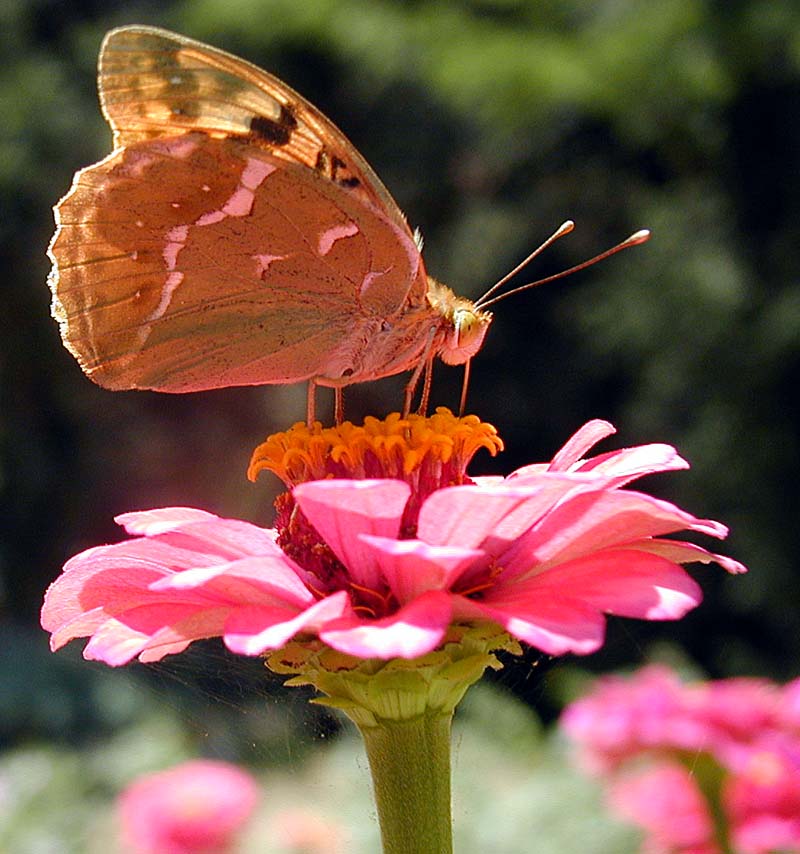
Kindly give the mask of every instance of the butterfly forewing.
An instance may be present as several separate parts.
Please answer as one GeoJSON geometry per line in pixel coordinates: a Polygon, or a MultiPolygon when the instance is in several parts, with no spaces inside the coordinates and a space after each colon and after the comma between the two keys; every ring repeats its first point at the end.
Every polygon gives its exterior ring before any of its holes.
{"type": "Polygon", "coordinates": [[[316,108],[278,78],[231,54],[164,30],[135,26],[111,30],[104,39],[99,60],[99,91],[104,112],[115,133],[115,145],[122,146],[155,137],[194,130],[217,136],[239,136],[267,150],[277,157],[306,166],[378,207],[387,217],[405,229],[409,228],[401,211],[376,174],[339,129],[316,108]]]}

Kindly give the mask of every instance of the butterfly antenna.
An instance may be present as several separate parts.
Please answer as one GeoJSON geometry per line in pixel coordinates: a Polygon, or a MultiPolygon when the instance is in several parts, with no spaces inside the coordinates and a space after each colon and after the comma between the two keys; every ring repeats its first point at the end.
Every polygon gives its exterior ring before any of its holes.
{"type": "MultiPolygon", "coordinates": [[[[520,286],[490,299],[485,299],[497,286],[493,286],[476,304],[476,307],[482,310],[514,294],[567,276],[584,269],[628,248],[646,242],[650,236],[650,230],[644,229],[635,233],[622,242],[599,254],[579,264],[547,277],[520,286]]],[[[559,234],[560,228],[534,255],[553,241],[559,234]]],[[[513,275],[513,272],[506,277],[506,280],[513,275]]]]}
{"type": "Polygon", "coordinates": [[[558,239],[572,231],[574,227],[574,221],[567,220],[546,240],[513,269],[492,286],[477,300],[476,305],[479,308],[486,304],[489,297],[532,261],[536,257],[558,239]]]}

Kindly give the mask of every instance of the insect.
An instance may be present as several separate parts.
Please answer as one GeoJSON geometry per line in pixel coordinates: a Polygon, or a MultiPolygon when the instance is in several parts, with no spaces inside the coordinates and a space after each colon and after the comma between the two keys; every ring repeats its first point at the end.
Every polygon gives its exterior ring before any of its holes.
{"type": "Polygon", "coordinates": [[[480,348],[493,317],[482,304],[461,297],[426,274],[419,241],[388,191],[353,145],[321,112],[277,78],[228,53],[162,29],[128,25],[108,32],[100,50],[98,83],[102,112],[112,128],[114,150],[103,160],[78,172],[68,193],[55,208],[57,229],[50,246],[52,307],[64,343],[90,378],[106,388],[188,392],[228,386],[309,382],[307,420],[314,421],[316,385],[336,388],[336,416],[341,419],[342,387],[411,370],[405,398],[405,412],[424,369],[423,406],[427,403],[433,359],[465,365],[480,348]]]}

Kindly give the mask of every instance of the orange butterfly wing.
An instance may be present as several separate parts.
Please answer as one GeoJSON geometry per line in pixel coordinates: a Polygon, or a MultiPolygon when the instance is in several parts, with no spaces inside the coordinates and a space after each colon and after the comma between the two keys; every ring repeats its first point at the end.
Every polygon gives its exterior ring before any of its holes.
{"type": "Polygon", "coordinates": [[[391,221],[408,231],[404,215],[372,169],[340,130],[315,107],[279,79],[244,60],[213,47],[156,27],[128,26],[109,31],[100,47],[98,85],[103,113],[113,130],[115,147],[195,130],[216,137],[235,136],[264,148],[279,158],[309,167],[376,207],[391,221]]]}
{"type": "Polygon", "coordinates": [[[53,308],[65,342],[87,374],[105,387],[189,391],[231,385],[292,382],[310,378],[335,386],[400,372],[416,364],[438,319],[427,302],[427,279],[417,246],[399,209],[365,161],[324,116],[276,78],[224,52],[152,27],[126,27],[107,34],[100,56],[100,97],[118,148],[102,162],[81,171],[55,213],[59,226],[51,245],[53,308]]]}

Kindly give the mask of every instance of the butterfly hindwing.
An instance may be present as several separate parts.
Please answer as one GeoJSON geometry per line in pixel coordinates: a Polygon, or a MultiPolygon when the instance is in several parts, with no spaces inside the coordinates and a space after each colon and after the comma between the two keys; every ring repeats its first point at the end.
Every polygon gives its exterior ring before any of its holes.
{"type": "Polygon", "coordinates": [[[334,379],[365,371],[366,349],[385,321],[414,307],[423,308],[424,273],[418,251],[405,232],[345,191],[297,164],[288,163],[234,138],[215,138],[197,132],[133,143],[78,174],[72,190],[59,206],[60,227],[51,250],[58,263],[53,279],[54,309],[66,343],[91,378],[108,387],[187,391],[231,385],[294,382],[312,377],[334,379]]]}

